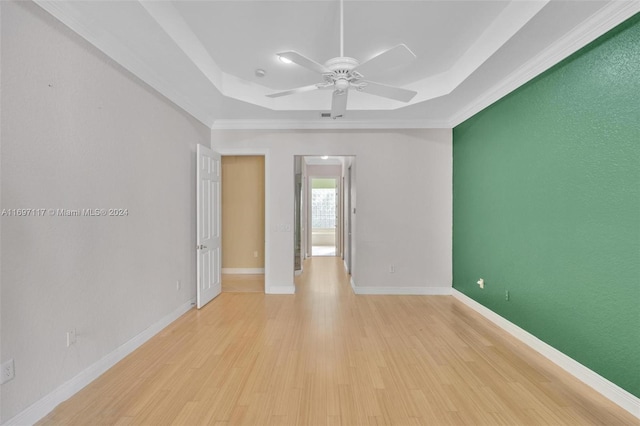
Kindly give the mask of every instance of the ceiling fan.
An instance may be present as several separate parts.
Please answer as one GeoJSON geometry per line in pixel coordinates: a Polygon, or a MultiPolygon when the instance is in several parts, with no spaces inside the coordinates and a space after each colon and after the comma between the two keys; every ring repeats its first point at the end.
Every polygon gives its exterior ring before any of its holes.
{"type": "Polygon", "coordinates": [[[331,112],[331,117],[335,119],[344,115],[347,106],[348,90],[353,89],[367,93],[408,103],[418,92],[366,80],[363,79],[366,74],[409,64],[417,57],[405,44],[400,44],[381,53],[362,63],[353,58],[344,56],[344,22],[343,0],[340,0],[340,56],[330,59],[323,64],[318,63],[294,51],[289,51],[276,54],[282,60],[291,62],[320,74],[324,77],[324,82],[266,95],[273,98],[322,89],[333,89],[331,112]]]}

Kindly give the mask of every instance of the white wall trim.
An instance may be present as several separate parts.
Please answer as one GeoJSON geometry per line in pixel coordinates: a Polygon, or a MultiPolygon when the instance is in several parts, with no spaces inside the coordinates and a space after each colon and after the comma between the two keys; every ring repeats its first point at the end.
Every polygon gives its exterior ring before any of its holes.
{"type": "Polygon", "coordinates": [[[576,27],[549,47],[533,57],[515,71],[451,116],[448,127],[454,127],[481,111],[542,73],[631,17],[640,11],[640,1],[611,1],[599,11],[576,27]]]}
{"type": "Polygon", "coordinates": [[[2,426],[32,425],[52,411],[55,407],[75,394],[154,336],[193,307],[196,299],[191,299],[158,321],[81,372],[71,379],[64,383],[20,413],[5,422],[2,426]]]}
{"type": "Polygon", "coordinates": [[[212,130],[302,130],[309,129],[313,130],[330,129],[418,129],[451,128],[449,121],[441,120],[423,120],[419,119],[413,120],[355,120],[343,119],[335,120],[331,119],[311,120],[306,120],[254,119],[219,119],[214,122],[212,130]]]}
{"type": "Polygon", "coordinates": [[[451,287],[363,287],[355,286],[352,281],[352,287],[355,294],[362,295],[451,295],[451,287]]]}
{"type": "Polygon", "coordinates": [[[221,271],[222,274],[264,274],[265,270],[264,268],[222,268],[221,271]]]}
{"type": "Polygon", "coordinates": [[[279,286],[270,286],[265,290],[265,294],[280,295],[286,295],[284,294],[290,295],[295,294],[295,285],[283,285],[279,286]]]}
{"type": "Polygon", "coordinates": [[[554,363],[598,392],[636,417],[640,419],[640,399],[556,349],[489,309],[455,289],[452,289],[452,296],[480,314],[547,358],[554,363]]]}
{"type": "MultiPolygon", "coordinates": [[[[0,244],[0,294],[1,296],[2,282],[2,250],[0,244]]],[[[0,385],[0,423],[2,418],[2,408],[1,410],[2,402],[2,388],[0,385]]],[[[2,210],[2,191],[0,185],[0,210],[2,210]]],[[[0,221],[0,241],[2,241],[2,221],[0,221]]],[[[2,337],[0,332],[0,354],[2,354],[2,343],[1,345],[2,337]]],[[[0,81],[2,81],[1,76],[2,72],[1,59],[0,60],[0,81]]],[[[0,128],[0,151],[1,149],[1,143],[2,139],[1,130],[1,125],[0,128]]],[[[0,5],[0,22],[2,22],[1,17],[1,12],[2,8],[0,5]]],[[[1,31],[0,34],[0,46],[2,46],[1,39],[1,31]]],[[[0,168],[0,176],[2,176],[1,167],[0,168]]],[[[0,296],[0,298],[0,308],[2,305],[0,296]]],[[[2,116],[0,107],[0,117],[2,116]]],[[[0,330],[2,329],[0,320],[0,330]]]]}

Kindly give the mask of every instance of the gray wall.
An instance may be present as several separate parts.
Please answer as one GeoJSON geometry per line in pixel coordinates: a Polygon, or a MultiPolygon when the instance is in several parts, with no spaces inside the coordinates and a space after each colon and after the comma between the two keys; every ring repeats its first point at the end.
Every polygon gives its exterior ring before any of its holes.
{"type": "Polygon", "coordinates": [[[409,292],[413,293],[446,291],[451,289],[452,181],[452,129],[431,129],[425,130],[256,131],[212,130],[211,148],[224,152],[267,152],[265,169],[266,181],[266,289],[293,287],[293,269],[294,241],[292,233],[279,231],[283,225],[293,225],[293,208],[294,155],[355,155],[357,165],[357,207],[354,220],[356,252],[353,259],[353,279],[360,292],[409,292]],[[397,268],[394,274],[389,273],[390,263],[397,268]]]}
{"type": "Polygon", "coordinates": [[[209,142],[210,130],[175,107],[32,3],[2,2],[1,89],[1,208],[81,209],[86,208],[128,208],[127,217],[2,217],[1,360],[15,359],[16,379],[2,386],[2,419],[8,419],[195,297],[195,145],[209,142]],[[78,340],[75,346],[66,347],[66,330],[77,327],[78,340]],[[182,290],[176,290],[176,280],[182,280],[182,290]]]}
{"type": "MultiPolygon", "coordinates": [[[[0,357],[2,353],[2,335],[1,331],[2,327],[2,296],[2,248],[0,244],[0,357]]],[[[1,99],[2,88],[1,79],[2,73],[2,54],[1,56],[2,36],[1,26],[2,18],[2,8],[0,3],[0,97],[1,99]]],[[[2,142],[2,129],[0,124],[0,211],[3,207],[2,198],[2,182],[1,178],[2,174],[1,160],[2,142]]],[[[0,385],[0,423],[2,420],[2,388],[0,385]]],[[[0,218],[0,242],[2,241],[2,226],[1,215],[0,218]]],[[[2,103],[0,100],[0,118],[2,115],[2,103]]],[[[0,362],[2,362],[2,358],[0,358],[0,362]]]]}

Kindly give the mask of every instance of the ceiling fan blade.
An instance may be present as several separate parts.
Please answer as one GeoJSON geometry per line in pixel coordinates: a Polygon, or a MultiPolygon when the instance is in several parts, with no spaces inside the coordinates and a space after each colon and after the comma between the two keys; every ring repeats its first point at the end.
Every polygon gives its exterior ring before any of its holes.
{"type": "Polygon", "coordinates": [[[358,72],[366,76],[369,74],[374,74],[389,70],[399,66],[407,65],[413,61],[417,56],[404,44],[400,44],[379,54],[361,64],[356,68],[358,72]]]}
{"type": "Polygon", "coordinates": [[[411,90],[403,89],[398,87],[390,86],[379,83],[368,81],[364,81],[362,85],[359,90],[371,94],[396,100],[404,102],[408,102],[418,93],[411,90]]]}
{"type": "Polygon", "coordinates": [[[274,98],[284,96],[286,96],[299,93],[307,92],[319,89],[320,88],[316,85],[308,85],[310,86],[305,86],[292,89],[280,92],[265,95],[268,97],[274,98]]]}
{"type": "Polygon", "coordinates": [[[331,118],[341,117],[345,114],[347,105],[348,94],[348,90],[341,91],[336,89],[333,93],[332,101],[331,118]]]}
{"type": "Polygon", "coordinates": [[[313,71],[321,74],[331,72],[328,68],[294,51],[288,51],[286,52],[278,53],[277,56],[287,59],[298,65],[313,71]]]}

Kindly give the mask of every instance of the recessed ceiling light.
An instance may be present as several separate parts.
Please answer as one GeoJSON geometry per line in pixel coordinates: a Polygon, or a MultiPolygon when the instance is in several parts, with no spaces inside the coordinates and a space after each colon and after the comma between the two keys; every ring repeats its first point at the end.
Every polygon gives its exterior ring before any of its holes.
{"type": "Polygon", "coordinates": [[[282,62],[286,64],[290,64],[294,62],[283,56],[278,56],[279,60],[282,62]]]}
{"type": "Polygon", "coordinates": [[[321,156],[321,159],[326,160],[329,158],[327,155],[323,155],[325,156],[321,156]]]}

